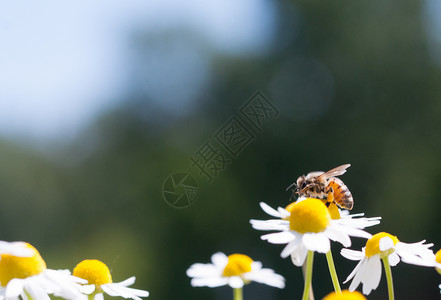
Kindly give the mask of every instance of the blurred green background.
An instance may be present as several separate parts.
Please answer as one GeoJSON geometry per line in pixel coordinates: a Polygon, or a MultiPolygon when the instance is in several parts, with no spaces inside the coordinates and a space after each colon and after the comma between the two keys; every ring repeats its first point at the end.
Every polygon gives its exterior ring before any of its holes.
{"type": "MultiPolygon", "coordinates": [[[[130,50],[123,60],[132,72],[125,90],[115,96],[117,104],[110,105],[88,123],[72,139],[52,138],[48,140],[4,133],[0,146],[0,226],[2,240],[25,240],[37,247],[51,268],[72,268],[84,258],[97,258],[108,264],[116,282],[133,275],[137,277],[136,287],[150,290],[150,299],[232,299],[230,288],[192,288],[185,272],[190,265],[197,262],[208,263],[212,254],[219,251],[229,254],[236,252],[247,254],[287,278],[287,287],[281,290],[253,283],[244,289],[245,299],[300,299],[303,286],[301,270],[279,256],[283,246],[269,244],[259,239],[262,233],[252,229],[248,220],[269,218],[258,206],[263,201],[274,207],[288,205],[290,193],[284,189],[300,175],[315,170],[327,170],[344,163],[352,163],[351,167],[342,178],[352,192],[355,203],[353,212],[382,217],[381,224],[368,230],[372,233],[384,231],[397,235],[402,242],[415,242],[424,239],[435,244],[434,250],[441,248],[440,226],[441,142],[441,31],[433,17],[441,13],[435,2],[400,1],[395,3],[332,1],[263,1],[272,11],[272,30],[258,50],[245,48],[222,51],[211,47],[194,31],[182,29],[156,29],[140,24],[133,30],[123,33],[130,50]],[[224,125],[256,91],[261,91],[279,111],[279,116],[265,123],[261,132],[253,131],[255,138],[210,184],[191,164],[190,157],[224,125]],[[186,209],[176,209],[164,202],[161,189],[166,177],[177,171],[190,173],[198,182],[200,192],[195,202],[186,209]],[[172,92],[172,96],[156,101],[145,89],[144,72],[154,77],[163,64],[167,66],[158,80],[167,81],[162,88],[172,92]],[[210,66],[205,73],[195,75],[200,65],[193,65],[182,53],[190,53],[210,66]],[[199,75],[205,83],[189,94],[190,84],[183,79],[199,75]],[[174,70],[185,66],[184,77],[174,76],[174,70]],[[178,53],[169,61],[168,53],[178,53]]],[[[439,297],[440,276],[432,269],[399,264],[393,271],[396,299],[433,299],[439,297]]],[[[316,255],[313,282],[316,298],[320,299],[333,289],[324,255],[316,255]]],[[[355,266],[354,262],[344,260],[339,254],[341,245],[333,245],[337,271],[342,282],[355,266]]],[[[387,299],[385,277],[368,298],[387,299]]],[[[354,239],[353,249],[361,249],[363,241],[354,239]]],[[[239,21],[232,18],[230,26],[240,26],[239,21]]],[[[0,31],[13,30],[14,22],[0,31]]]]}

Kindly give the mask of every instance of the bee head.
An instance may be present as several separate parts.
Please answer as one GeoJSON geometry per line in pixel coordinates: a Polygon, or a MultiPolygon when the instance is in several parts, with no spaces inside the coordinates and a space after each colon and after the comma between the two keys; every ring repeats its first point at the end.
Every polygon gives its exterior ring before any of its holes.
{"type": "Polygon", "coordinates": [[[306,176],[304,175],[303,175],[299,177],[298,178],[296,182],[295,193],[300,194],[304,192],[308,187],[306,180],[306,176]]]}

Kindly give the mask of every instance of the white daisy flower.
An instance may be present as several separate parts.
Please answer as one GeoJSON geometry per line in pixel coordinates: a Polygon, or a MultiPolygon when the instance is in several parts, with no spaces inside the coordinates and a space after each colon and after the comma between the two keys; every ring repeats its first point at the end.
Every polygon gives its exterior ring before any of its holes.
{"type": "Polygon", "coordinates": [[[291,256],[293,263],[297,266],[302,266],[305,260],[308,250],[327,254],[330,250],[330,240],[340,242],[343,246],[347,247],[351,245],[350,236],[366,238],[371,238],[370,234],[361,229],[378,224],[380,218],[357,218],[363,214],[353,215],[340,215],[340,212],[335,204],[328,209],[321,199],[308,198],[298,202],[291,203],[286,209],[280,208],[277,210],[273,209],[264,203],[261,203],[262,209],[272,216],[280,218],[266,221],[254,220],[250,221],[253,227],[258,230],[274,230],[280,232],[263,235],[262,239],[274,244],[287,244],[281,253],[282,259],[291,256]]]}
{"type": "Polygon", "coordinates": [[[429,248],[434,244],[424,244],[424,240],[420,242],[411,244],[400,242],[397,237],[384,232],[381,232],[371,237],[361,251],[356,251],[348,249],[342,249],[340,254],[349,259],[359,261],[356,267],[348,277],[344,283],[348,282],[349,280],[353,279],[348,290],[354,291],[360,283],[363,285],[363,292],[366,296],[373,290],[377,288],[381,278],[382,269],[380,259],[387,258],[390,266],[394,266],[398,264],[400,260],[406,263],[423,266],[433,266],[433,252],[429,248]]]}
{"type": "Polygon", "coordinates": [[[46,264],[39,253],[34,247],[27,243],[21,242],[15,242],[7,247],[3,247],[3,252],[7,248],[10,254],[1,254],[0,265],[0,281],[1,289],[0,300],[11,300],[26,299],[30,296],[33,300],[48,299],[50,294],[68,299],[86,299],[84,295],[79,291],[82,280],[71,275],[68,270],[55,270],[47,269],[46,264]],[[14,254],[25,255],[27,256],[17,256],[14,254]]]}
{"type": "Polygon", "coordinates": [[[266,268],[262,268],[262,262],[254,261],[248,256],[241,254],[232,254],[227,257],[224,253],[218,252],[211,256],[212,264],[205,264],[197,263],[192,265],[187,271],[187,276],[192,277],[191,284],[194,287],[206,286],[209,287],[217,287],[227,285],[235,289],[241,289],[244,285],[253,281],[279,288],[284,288],[285,284],[285,278],[277,274],[273,270],[266,268]]]}
{"type": "Polygon", "coordinates": [[[86,283],[81,290],[84,294],[91,295],[94,300],[103,300],[104,298],[103,292],[112,297],[120,297],[141,300],[141,297],[148,297],[150,292],[143,290],[127,287],[135,283],[135,277],[131,277],[119,283],[113,283],[109,268],[101,261],[94,259],[88,259],[81,262],[74,268],[73,275],[86,280],[86,283]]]}

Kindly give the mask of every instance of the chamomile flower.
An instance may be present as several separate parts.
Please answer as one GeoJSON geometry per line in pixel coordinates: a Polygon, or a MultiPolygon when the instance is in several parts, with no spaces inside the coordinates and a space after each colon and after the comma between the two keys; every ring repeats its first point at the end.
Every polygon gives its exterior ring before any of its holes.
{"type": "Polygon", "coordinates": [[[349,259],[359,261],[356,267],[348,277],[344,283],[353,279],[348,290],[354,291],[361,282],[363,293],[367,295],[373,290],[378,287],[381,277],[382,269],[380,259],[382,259],[385,264],[386,273],[390,270],[389,266],[394,266],[398,264],[400,260],[406,263],[423,266],[433,266],[433,252],[429,248],[434,244],[424,244],[424,240],[420,242],[411,244],[400,242],[397,237],[387,233],[381,232],[371,237],[361,251],[356,251],[348,249],[342,249],[340,254],[349,259]]]}
{"type": "Polygon", "coordinates": [[[254,261],[246,255],[242,254],[234,254],[227,256],[223,253],[219,252],[212,255],[211,259],[212,263],[206,264],[197,263],[192,265],[187,271],[187,275],[192,278],[191,283],[193,287],[207,286],[208,287],[217,287],[225,285],[228,285],[234,289],[241,289],[244,285],[253,281],[279,288],[284,288],[285,284],[285,279],[280,275],[276,274],[273,270],[266,268],[262,268],[262,264],[258,261],[254,261]]]}
{"type": "Polygon", "coordinates": [[[347,247],[351,245],[350,236],[368,238],[372,236],[361,229],[378,224],[380,218],[356,218],[363,215],[341,215],[337,208],[338,215],[328,209],[321,199],[308,198],[303,200],[292,203],[286,209],[280,208],[276,210],[261,202],[262,209],[270,215],[279,218],[265,221],[255,220],[250,221],[253,227],[258,230],[272,230],[280,232],[263,235],[262,239],[274,244],[287,244],[281,253],[282,259],[290,256],[294,265],[299,266],[303,265],[308,251],[327,253],[330,251],[330,241],[336,241],[347,247]]]}
{"type": "Polygon", "coordinates": [[[1,254],[0,265],[0,285],[2,286],[0,299],[12,300],[27,299],[30,297],[35,300],[48,299],[50,294],[68,299],[81,299],[86,298],[79,291],[82,280],[71,275],[68,270],[55,270],[47,269],[46,264],[39,253],[34,247],[27,243],[21,242],[16,242],[9,245],[8,254],[1,254]],[[17,254],[22,255],[27,256],[17,256],[17,254]]]}
{"type": "Polygon", "coordinates": [[[343,290],[341,293],[337,293],[333,292],[324,297],[323,300],[366,300],[366,298],[360,293],[356,291],[352,292],[347,290],[343,290]]]}
{"type": "Polygon", "coordinates": [[[127,287],[135,283],[135,277],[131,277],[119,283],[113,283],[109,268],[105,264],[98,260],[94,259],[90,259],[88,260],[84,260],[75,267],[73,271],[73,275],[86,280],[87,284],[82,287],[82,292],[88,295],[92,295],[94,300],[103,300],[104,298],[103,292],[112,297],[120,297],[141,300],[141,297],[149,297],[149,292],[144,290],[127,287]]]}

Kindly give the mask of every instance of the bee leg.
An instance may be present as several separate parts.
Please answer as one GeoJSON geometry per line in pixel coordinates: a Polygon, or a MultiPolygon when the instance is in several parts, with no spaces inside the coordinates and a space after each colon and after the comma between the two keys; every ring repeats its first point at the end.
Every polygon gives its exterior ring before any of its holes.
{"type": "Polygon", "coordinates": [[[295,193],[296,193],[295,189],[293,189],[291,195],[289,199],[289,201],[292,201],[295,197],[295,193]]]}

